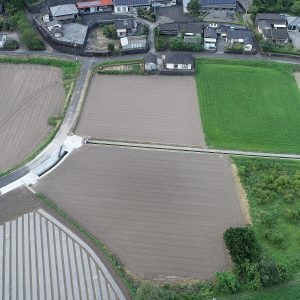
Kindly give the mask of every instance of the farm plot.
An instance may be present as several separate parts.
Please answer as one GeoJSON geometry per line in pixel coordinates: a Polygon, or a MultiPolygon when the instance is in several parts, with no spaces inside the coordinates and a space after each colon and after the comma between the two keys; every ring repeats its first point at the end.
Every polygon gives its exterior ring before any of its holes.
{"type": "Polygon", "coordinates": [[[25,159],[43,140],[49,134],[50,128],[47,123],[49,116],[59,114],[63,106],[65,94],[61,76],[61,72],[58,68],[35,65],[23,65],[1,64],[0,69],[0,88],[1,92],[0,97],[1,110],[0,119],[0,170],[4,170],[13,166],[25,159]]]}
{"type": "Polygon", "coordinates": [[[242,217],[231,172],[229,160],[225,157],[206,154],[179,153],[89,145],[69,157],[63,165],[50,174],[35,187],[63,209],[75,220],[100,240],[125,263],[130,272],[140,277],[149,278],[210,278],[218,271],[229,269],[231,261],[225,251],[222,234],[229,227],[243,224],[242,217]]]}
{"type": "Polygon", "coordinates": [[[274,152],[295,153],[300,153],[300,93],[293,73],[295,66],[273,63],[246,61],[202,60],[198,60],[196,77],[201,110],[201,115],[207,144],[212,147],[274,152]]]}
{"type": "Polygon", "coordinates": [[[201,126],[196,90],[195,82],[193,78],[184,77],[132,76],[113,76],[95,75],[92,80],[83,111],[78,124],[77,133],[81,135],[87,135],[107,139],[118,139],[171,144],[180,144],[204,146],[205,144],[201,126]]]}

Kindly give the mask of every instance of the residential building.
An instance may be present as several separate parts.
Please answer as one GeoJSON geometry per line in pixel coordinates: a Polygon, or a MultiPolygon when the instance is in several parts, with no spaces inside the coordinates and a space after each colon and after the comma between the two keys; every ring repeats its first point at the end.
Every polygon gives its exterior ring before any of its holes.
{"type": "Polygon", "coordinates": [[[286,21],[283,15],[277,14],[269,14],[261,13],[256,15],[256,22],[258,30],[258,32],[262,35],[265,40],[270,40],[274,43],[281,44],[285,44],[289,42],[289,37],[287,32],[287,28],[286,21]]]}
{"type": "Polygon", "coordinates": [[[248,29],[244,26],[232,26],[224,25],[220,28],[221,32],[221,36],[226,42],[232,46],[236,43],[243,44],[244,49],[244,53],[245,52],[251,53],[256,51],[255,43],[252,31],[248,29]]]}
{"type": "Polygon", "coordinates": [[[42,17],[43,22],[46,23],[50,22],[50,11],[48,7],[44,7],[46,8],[42,8],[40,11],[40,13],[42,17]]]}
{"type": "Polygon", "coordinates": [[[144,67],[146,71],[153,71],[157,69],[157,59],[156,55],[150,52],[148,52],[144,57],[144,67]]]}
{"type": "Polygon", "coordinates": [[[7,38],[6,34],[0,34],[0,48],[3,48],[5,45],[7,38]]]}
{"type": "Polygon", "coordinates": [[[104,11],[111,11],[113,7],[113,3],[112,0],[94,0],[92,1],[85,1],[77,2],[76,5],[78,10],[80,14],[88,13],[92,13],[104,11]]]}
{"type": "Polygon", "coordinates": [[[59,5],[51,7],[50,6],[50,11],[52,16],[54,20],[64,21],[69,20],[73,20],[77,17],[78,13],[78,10],[75,4],[62,4],[64,5],[59,5]]]}
{"type": "Polygon", "coordinates": [[[217,34],[217,32],[212,28],[208,27],[204,29],[204,49],[207,50],[216,50],[217,34]]]}
{"type": "Polygon", "coordinates": [[[114,0],[114,12],[117,13],[136,13],[139,8],[147,10],[149,10],[151,5],[151,0],[114,0]]]}
{"type": "Polygon", "coordinates": [[[300,32],[300,17],[296,16],[286,16],[287,30],[290,31],[295,31],[300,32]]]}
{"type": "Polygon", "coordinates": [[[194,69],[194,59],[192,54],[168,54],[162,57],[163,66],[163,69],[168,70],[190,70],[194,69]]]}
{"type": "Polygon", "coordinates": [[[129,19],[116,20],[115,22],[116,30],[118,37],[124,37],[135,33],[137,29],[137,22],[132,18],[127,18],[129,19]]]}
{"type": "Polygon", "coordinates": [[[230,11],[235,11],[237,6],[237,1],[235,0],[200,0],[200,11],[209,11],[213,10],[230,11]]]}
{"type": "Polygon", "coordinates": [[[141,49],[146,49],[147,47],[147,40],[145,36],[127,36],[129,37],[124,37],[120,39],[122,49],[124,50],[141,49]]]}
{"type": "Polygon", "coordinates": [[[160,35],[177,36],[178,36],[179,32],[179,27],[178,23],[172,22],[173,23],[169,23],[159,24],[159,26],[157,28],[160,35]]]}
{"type": "Polygon", "coordinates": [[[159,24],[158,29],[160,35],[178,36],[179,35],[183,34],[186,36],[202,36],[203,30],[203,26],[199,23],[180,23],[175,22],[171,23],[159,24]]]}
{"type": "Polygon", "coordinates": [[[152,7],[166,7],[175,6],[176,4],[176,0],[152,0],[152,7]]]}

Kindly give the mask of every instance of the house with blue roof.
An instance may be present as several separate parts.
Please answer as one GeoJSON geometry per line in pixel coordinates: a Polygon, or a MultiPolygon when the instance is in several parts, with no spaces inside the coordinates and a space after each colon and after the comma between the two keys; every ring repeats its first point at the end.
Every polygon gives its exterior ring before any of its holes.
{"type": "Polygon", "coordinates": [[[217,10],[226,11],[235,11],[237,6],[236,0],[200,0],[200,10],[203,11],[217,10]]]}
{"type": "Polygon", "coordinates": [[[149,10],[151,5],[151,0],[114,0],[114,12],[117,13],[123,14],[135,12],[140,8],[142,9],[149,10]]]}
{"type": "MultiPolygon", "coordinates": [[[[234,12],[236,10],[237,6],[237,0],[199,0],[200,6],[200,10],[201,12],[205,12],[214,10],[225,11],[230,11],[234,12]]],[[[187,4],[188,4],[190,0],[183,0],[183,9],[184,13],[187,13],[188,12],[187,8],[187,4]]]]}

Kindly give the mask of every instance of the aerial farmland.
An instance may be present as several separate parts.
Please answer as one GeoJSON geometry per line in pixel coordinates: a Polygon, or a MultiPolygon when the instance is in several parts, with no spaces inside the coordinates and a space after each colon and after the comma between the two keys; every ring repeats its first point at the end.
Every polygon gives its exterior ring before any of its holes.
{"type": "Polygon", "coordinates": [[[0,161],[0,172],[14,166],[23,160],[34,151],[37,147],[48,135],[51,129],[47,122],[50,116],[58,115],[62,110],[65,98],[65,92],[62,79],[61,71],[59,68],[36,65],[23,65],[1,64],[0,73],[0,85],[1,93],[0,100],[2,117],[0,123],[1,128],[0,137],[0,150],[1,154],[0,161]]]}

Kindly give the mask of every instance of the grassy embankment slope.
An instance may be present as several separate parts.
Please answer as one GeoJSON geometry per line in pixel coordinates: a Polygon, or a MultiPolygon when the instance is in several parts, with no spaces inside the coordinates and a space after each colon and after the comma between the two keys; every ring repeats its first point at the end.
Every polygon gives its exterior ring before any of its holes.
{"type": "Polygon", "coordinates": [[[202,121],[207,143],[210,147],[229,149],[289,153],[300,153],[300,93],[293,73],[297,66],[272,62],[211,59],[196,59],[196,77],[198,93],[200,104],[202,121]]]}

